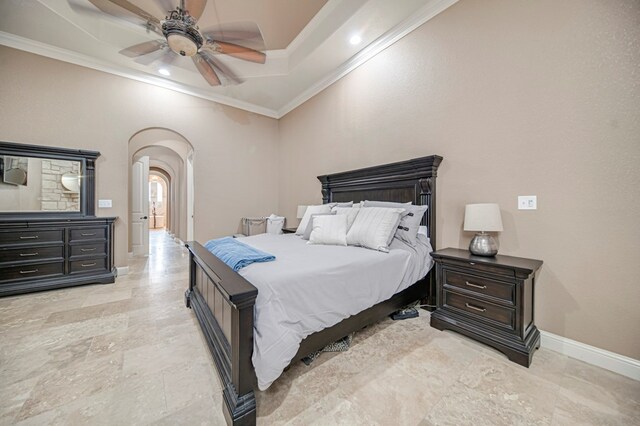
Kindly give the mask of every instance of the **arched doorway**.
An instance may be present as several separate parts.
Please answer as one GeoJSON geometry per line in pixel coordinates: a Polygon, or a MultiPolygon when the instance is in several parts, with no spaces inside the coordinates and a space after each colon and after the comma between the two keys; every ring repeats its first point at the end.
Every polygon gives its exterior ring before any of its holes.
{"type": "MultiPolygon", "coordinates": [[[[163,220],[165,231],[176,240],[185,241],[192,238],[194,230],[194,181],[193,169],[194,151],[192,145],[181,135],[169,129],[151,128],[140,131],[132,136],[129,142],[130,175],[129,234],[129,251],[135,255],[145,255],[149,253],[149,229],[153,227],[153,199],[150,199],[150,188],[149,179],[154,176],[166,185],[166,189],[160,185],[165,208],[164,215],[159,219],[156,204],[156,228],[159,220],[163,220]]],[[[159,194],[156,185],[155,198],[159,194]]]]}

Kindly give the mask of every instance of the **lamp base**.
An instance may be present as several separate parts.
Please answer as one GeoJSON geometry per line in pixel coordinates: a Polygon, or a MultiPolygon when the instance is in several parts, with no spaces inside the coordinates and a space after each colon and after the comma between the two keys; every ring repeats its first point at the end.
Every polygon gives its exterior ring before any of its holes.
{"type": "Polygon", "coordinates": [[[491,235],[484,233],[477,233],[471,241],[469,246],[469,250],[473,255],[490,257],[495,256],[498,252],[498,245],[495,239],[491,235]]]}

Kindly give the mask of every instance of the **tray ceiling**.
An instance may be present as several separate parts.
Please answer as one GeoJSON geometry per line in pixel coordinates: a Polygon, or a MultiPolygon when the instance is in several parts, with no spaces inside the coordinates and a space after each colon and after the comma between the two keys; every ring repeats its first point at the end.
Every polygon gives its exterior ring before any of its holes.
{"type": "MultiPolygon", "coordinates": [[[[262,31],[267,49],[267,60],[264,65],[247,62],[224,55],[217,56],[245,82],[239,85],[216,87],[209,86],[195,69],[190,59],[178,57],[169,68],[171,75],[166,78],[157,72],[163,67],[159,61],[144,65],[118,53],[120,49],[158,37],[140,26],[100,13],[86,0],[23,0],[19,1],[0,1],[0,44],[157,85],[272,117],[279,118],[441,11],[454,4],[458,0],[248,0],[210,0],[198,24],[202,28],[223,23],[256,22],[262,31]],[[349,42],[355,34],[363,41],[356,46],[349,42]],[[95,13],[81,13],[75,4],[95,13]]],[[[155,0],[128,0],[162,19],[166,14],[155,0]]]]}

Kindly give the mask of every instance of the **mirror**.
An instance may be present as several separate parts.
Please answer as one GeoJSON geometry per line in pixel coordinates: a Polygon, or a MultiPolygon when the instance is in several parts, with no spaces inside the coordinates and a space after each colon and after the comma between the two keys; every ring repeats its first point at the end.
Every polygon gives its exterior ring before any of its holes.
{"type": "Polygon", "coordinates": [[[58,218],[63,219],[79,217],[95,217],[95,173],[96,159],[100,156],[99,152],[82,149],[28,144],[0,141],[0,220],[22,220],[34,218],[58,218]]]}
{"type": "Polygon", "coordinates": [[[13,156],[5,155],[0,157],[0,165],[2,170],[0,184],[0,212],[81,212],[80,187],[82,168],[82,161],[51,158],[41,158],[25,156],[13,156]]]}

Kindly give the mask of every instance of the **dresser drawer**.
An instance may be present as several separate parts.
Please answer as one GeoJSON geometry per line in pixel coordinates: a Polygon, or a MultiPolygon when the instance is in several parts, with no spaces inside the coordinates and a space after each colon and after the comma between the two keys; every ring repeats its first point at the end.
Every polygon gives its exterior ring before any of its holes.
{"type": "Polygon", "coordinates": [[[70,242],[92,240],[106,239],[107,233],[107,229],[106,225],[101,227],[81,228],[70,229],[70,242]]]}
{"type": "Polygon", "coordinates": [[[101,271],[107,271],[107,257],[100,257],[102,258],[97,258],[82,260],[71,261],[69,273],[73,275],[77,274],[88,273],[93,273],[101,271]]]}
{"type": "Polygon", "coordinates": [[[64,262],[56,262],[54,263],[43,263],[5,267],[0,267],[0,283],[18,280],[26,280],[40,278],[62,276],[64,273],[64,262]]]}
{"type": "Polygon", "coordinates": [[[515,309],[508,308],[478,299],[445,290],[444,293],[443,308],[458,312],[462,311],[470,317],[484,320],[492,324],[511,330],[515,330],[515,309]]]}
{"type": "Polygon", "coordinates": [[[106,250],[107,242],[98,242],[96,243],[78,244],[74,245],[70,245],[70,256],[71,258],[87,256],[94,256],[98,255],[103,256],[106,254],[106,250]]]}
{"type": "Polygon", "coordinates": [[[457,268],[468,269],[472,269],[478,273],[487,273],[503,277],[506,279],[515,279],[515,270],[495,265],[482,262],[477,262],[469,260],[455,259],[443,259],[442,262],[444,266],[453,266],[457,268]]]}
{"type": "Polygon", "coordinates": [[[64,257],[64,246],[52,246],[36,247],[32,246],[26,247],[27,246],[19,248],[0,249],[0,263],[11,262],[36,262],[46,260],[58,260],[62,261],[64,257]]]}
{"type": "Polygon", "coordinates": [[[0,232],[0,246],[5,245],[39,244],[42,243],[63,243],[63,234],[64,230],[60,229],[58,230],[26,230],[20,231],[0,232]]]}
{"type": "Polygon", "coordinates": [[[515,304],[515,283],[498,281],[487,277],[482,277],[475,275],[449,270],[445,268],[443,272],[444,287],[449,289],[454,288],[459,288],[479,296],[492,297],[507,302],[512,305],[515,304]]]}

